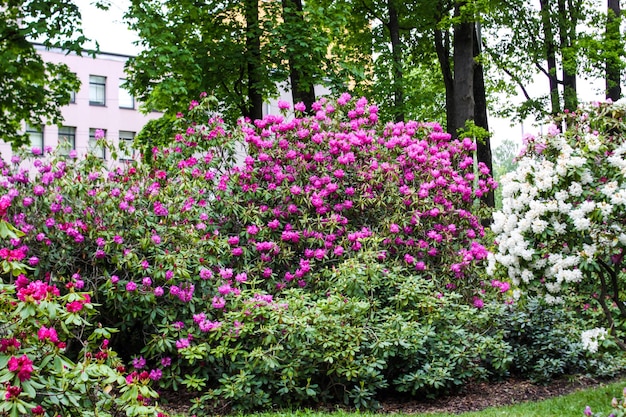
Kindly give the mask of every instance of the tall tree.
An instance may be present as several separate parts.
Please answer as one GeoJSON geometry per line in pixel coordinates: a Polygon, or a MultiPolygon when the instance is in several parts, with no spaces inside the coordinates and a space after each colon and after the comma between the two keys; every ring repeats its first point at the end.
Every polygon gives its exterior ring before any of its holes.
{"type": "Polygon", "coordinates": [[[303,101],[310,106],[315,99],[313,87],[317,84],[323,84],[327,64],[325,55],[329,46],[327,33],[311,26],[311,16],[319,17],[320,13],[309,12],[302,0],[261,1],[255,0],[208,0],[204,2],[193,0],[132,0],[126,16],[131,28],[137,31],[142,52],[127,63],[128,85],[131,92],[145,104],[146,109],[157,109],[165,112],[165,118],[171,119],[202,91],[214,94],[227,118],[232,121],[243,116],[255,119],[262,118],[264,100],[277,95],[279,85],[286,83],[290,85],[296,102],[303,101]]]}
{"type": "Polygon", "coordinates": [[[263,118],[263,77],[264,77],[262,65],[261,39],[262,35],[259,18],[259,0],[244,0],[245,16],[245,47],[247,76],[247,84],[248,100],[244,116],[254,120],[263,118]]]}
{"type": "MultiPolygon", "coordinates": [[[[488,41],[485,49],[492,65],[522,91],[526,100],[515,108],[505,105],[506,112],[512,111],[520,120],[532,114],[541,119],[548,113],[556,114],[564,109],[575,109],[578,103],[578,79],[608,78],[615,89],[619,87],[619,73],[623,67],[624,47],[619,30],[619,25],[604,13],[605,8],[596,1],[586,0],[540,0],[536,3],[520,0],[509,0],[505,2],[499,2],[493,13],[487,16],[488,41]],[[547,78],[548,89],[537,95],[528,87],[535,82],[539,73],[547,78]]],[[[611,0],[608,8],[619,6],[611,0]]]]}
{"type": "Polygon", "coordinates": [[[557,20],[559,32],[560,48],[562,63],[563,101],[565,109],[575,110],[578,105],[577,88],[578,56],[577,39],[577,34],[580,10],[579,11],[580,2],[573,0],[557,0],[558,16],[557,20]]]}
{"type": "MultiPolygon", "coordinates": [[[[39,42],[46,48],[60,48],[66,51],[81,54],[83,45],[86,40],[80,27],[81,19],[79,10],[74,1],[64,0],[30,0],[22,2],[4,1],[0,3],[0,123],[1,139],[12,144],[13,149],[27,143],[29,137],[22,133],[24,121],[34,127],[46,123],[62,123],[60,107],[69,103],[71,92],[79,90],[80,82],[65,64],[55,64],[43,61],[32,42],[39,42]]],[[[106,6],[100,1],[99,7],[106,6]]]]}
{"type": "Polygon", "coordinates": [[[549,81],[550,91],[551,113],[554,115],[560,112],[560,100],[558,88],[557,71],[556,46],[554,38],[553,27],[551,19],[550,0],[540,0],[540,7],[541,23],[543,30],[545,46],[545,58],[547,66],[547,74],[549,81]]]}
{"type": "Polygon", "coordinates": [[[281,0],[282,4],[282,13],[284,24],[283,37],[284,47],[284,51],[287,56],[289,71],[289,77],[293,103],[303,102],[308,110],[316,99],[314,82],[319,81],[315,75],[317,71],[309,65],[302,65],[302,56],[310,56],[310,61],[322,63],[323,58],[319,56],[321,51],[314,43],[314,39],[310,33],[316,29],[309,26],[304,17],[304,10],[302,0],[281,0]]]}
{"type": "Polygon", "coordinates": [[[227,1],[211,1],[201,5],[193,0],[170,1],[152,0],[132,0],[125,17],[131,28],[137,31],[142,52],[127,62],[127,84],[133,95],[143,102],[146,110],[162,110],[168,118],[182,109],[202,91],[214,94],[225,108],[227,117],[258,116],[263,95],[269,94],[275,87],[268,75],[271,64],[263,59],[262,43],[259,38],[258,8],[254,7],[254,0],[247,0],[243,2],[227,1]]]}
{"type": "Polygon", "coordinates": [[[620,0],[607,0],[607,17],[605,35],[605,44],[617,44],[615,51],[606,57],[605,69],[606,73],[605,80],[606,98],[617,102],[621,97],[621,68],[622,70],[621,58],[624,50],[620,32],[621,12],[620,0]]]}
{"type": "Polygon", "coordinates": [[[457,18],[457,22],[454,26],[453,47],[453,61],[454,75],[453,82],[454,116],[448,129],[452,134],[456,134],[457,130],[463,128],[468,120],[475,120],[474,77],[475,64],[474,57],[474,22],[461,19],[461,9],[467,3],[464,1],[458,1],[455,5],[455,18],[457,18]]]}

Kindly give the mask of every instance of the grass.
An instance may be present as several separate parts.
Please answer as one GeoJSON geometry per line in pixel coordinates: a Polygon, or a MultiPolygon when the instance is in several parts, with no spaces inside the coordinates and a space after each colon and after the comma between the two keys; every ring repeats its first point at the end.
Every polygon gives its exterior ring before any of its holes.
{"type": "MultiPolygon", "coordinates": [[[[612,409],[610,404],[613,397],[617,397],[620,401],[622,397],[622,391],[626,383],[626,379],[618,382],[578,391],[567,395],[537,402],[528,402],[507,406],[490,408],[476,412],[468,412],[460,414],[440,413],[417,413],[413,414],[393,413],[394,417],[410,416],[415,417],[494,417],[498,416],[517,417],[581,417],[586,406],[590,406],[594,414],[600,412],[603,417],[608,416],[612,409]]],[[[312,417],[381,417],[381,413],[336,411],[329,413],[306,410],[271,412],[251,414],[239,414],[238,417],[289,417],[293,416],[312,417]]]]}

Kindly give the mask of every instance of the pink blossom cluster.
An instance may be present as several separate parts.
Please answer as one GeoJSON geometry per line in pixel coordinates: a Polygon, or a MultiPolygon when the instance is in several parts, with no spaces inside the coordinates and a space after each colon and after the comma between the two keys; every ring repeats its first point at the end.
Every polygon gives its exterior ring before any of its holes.
{"type": "Polygon", "coordinates": [[[15,373],[22,382],[31,378],[31,375],[33,371],[33,363],[31,359],[25,354],[19,357],[11,356],[8,361],[7,365],[7,369],[11,372],[15,373]]]}
{"type": "MultiPolygon", "coordinates": [[[[462,284],[473,266],[485,260],[487,252],[478,240],[485,234],[479,220],[472,212],[475,201],[496,186],[485,165],[474,166],[475,143],[471,139],[454,140],[438,124],[414,122],[379,124],[377,106],[344,93],[335,103],[320,99],[313,107],[313,116],[304,117],[302,105],[295,106],[295,117],[272,115],[238,127],[249,153],[241,165],[228,170],[220,164],[220,147],[213,144],[227,136],[219,118],[211,118],[208,123],[191,125],[180,133],[171,148],[153,148],[151,168],[130,166],[106,171],[69,169],[80,161],[35,159],[39,176],[33,179],[17,171],[1,185],[7,189],[7,213],[14,213],[16,224],[27,236],[13,241],[11,250],[23,249],[23,257],[31,256],[36,267],[51,266],[60,250],[68,252],[64,275],[94,271],[92,276],[73,280],[73,285],[99,284],[104,299],[129,312],[153,305],[176,306],[176,320],[204,333],[226,328],[238,333],[243,324],[228,318],[230,312],[240,307],[251,314],[257,309],[286,307],[273,302],[272,295],[288,287],[315,288],[315,275],[367,250],[383,263],[400,265],[451,288],[462,284]],[[23,200],[19,210],[9,203],[19,194],[23,200]],[[254,290],[254,299],[240,296],[254,290]]],[[[40,280],[32,282],[18,279],[18,296],[22,301],[39,302],[59,289],[40,280]]],[[[91,299],[83,297],[66,304],[67,312],[79,312],[91,299]]],[[[191,333],[177,336],[176,349],[186,349],[194,337],[191,333]]],[[[39,337],[52,341],[50,328],[39,337]]]]}

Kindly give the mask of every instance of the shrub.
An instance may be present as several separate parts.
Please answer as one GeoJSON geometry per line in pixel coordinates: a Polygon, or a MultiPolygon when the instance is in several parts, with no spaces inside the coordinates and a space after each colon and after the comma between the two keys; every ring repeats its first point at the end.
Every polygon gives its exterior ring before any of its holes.
{"type": "MultiPolygon", "coordinates": [[[[31,415],[44,416],[56,415],[113,416],[123,412],[128,416],[157,415],[158,409],[152,401],[158,396],[149,386],[149,375],[136,372],[128,373],[108,344],[111,330],[99,325],[94,329],[91,322],[96,313],[95,306],[91,301],[91,294],[80,290],[80,285],[72,285],[62,289],[46,280],[30,280],[23,274],[28,268],[20,262],[26,250],[22,247],[11,251],[12,256],[3,260],[4,271],[16,276],[15,284],[0,284],[0,321],[2,328],[0,339],[0,415],[5,416],[31,415]]],[[[17,239],[20,233],[3,220],[0,220],[3,238],[11,237],[17,239]]]]}
{"type": "MultiPolygon", "coordinates": [[[[530,293],[540,295],[550,304],[566,303],[572,293],[586,298],[585,302],[601,309],[605,317],[605,325],[622,349],[626,349],[623,324],[626,317],[626,305],[623,298],[626,275],[624,268],[624,256],[626,249],[626,161],[626,129],[623,118],[626,109],[622,106],[605,103],[598,103],[558,117],[545,135],[538,137],[527,136],[525,149],[519,157],[516,170],[502,179],[503,209],[494,214],[493,230],[498,244],[493,266],[530,293]],[[559,130],[559,124],[567,127],[562,134],[559,130]]],[[[579,309],[581,305],[568,305],[579,309]]]]}
{"type": "Polygon", "coordinates": [[[303,108],[297,104],[294,117],[272,116],[229,130],[209,111],[204,100],[192,103],[188,115],[179,115],[176,138],[169,148],[153,148],[149,164],[138,163],[106,169],[105,162],[90,155],[80,160],[48,154],[33,161],[38,171],[32,178],[16,164],[5,168],[7,195],[17,203],[8,209],[8,216],[25,235],[11,242],[14,247],[25,247],[35,280],[49,274],[50,283],[60,287],[81,285],[93,292],[93,301],[102,305],[97,321],[121,331],[111,341],[125,359],[157,370],[160,387],[204,391],[197,408],[219,404],[251,408],[334,399],[349,401],[358,406],[372,406],[380,389],[431,394],[452,389],[471,379],[504,374],[510,361],[509,350],[490,317],[490,300],[502,297],[499,281],[483,284],[478,270],[487,253],[481,241],[484,232],[475,214],[479,198],[494,186],[485,166],[473,164],[475,145],[470,139],[452,140],[438,125],[414,122],[380,125],[375,105],[344,95],[335,102],[319,101],[314,107],[315,116],[302,117],[303,108]],[[232,167],[236,140],[244,141],[249,150],[240,165],[232,167]]]}

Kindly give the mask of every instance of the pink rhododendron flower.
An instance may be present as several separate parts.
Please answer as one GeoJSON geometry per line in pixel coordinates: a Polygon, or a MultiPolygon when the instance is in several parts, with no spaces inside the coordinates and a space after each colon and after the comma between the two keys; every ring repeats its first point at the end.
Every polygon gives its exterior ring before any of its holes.
{"type": "Polygon", "coordinates": [[[20,358],[13,356],[9,359],[7,365],[7,369],[11,372],[16,373],[20,381],[22,382],[31,378],[31,374],[33,371],[33,364],[27,355],[23,354],[20,358]]]}

